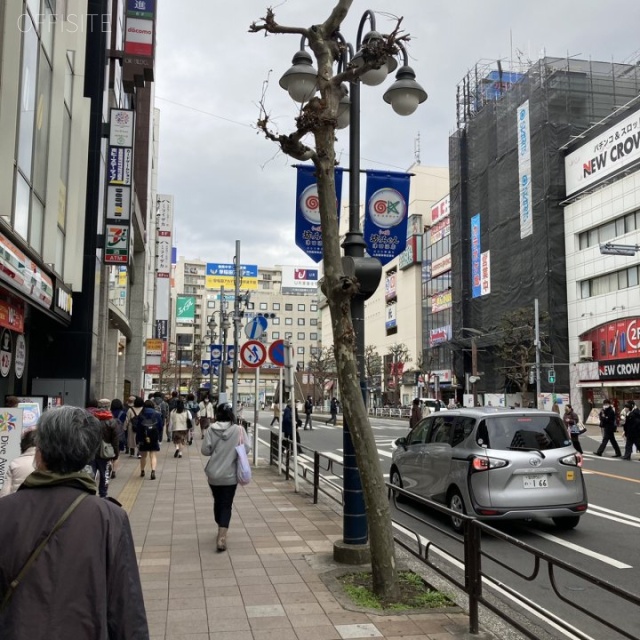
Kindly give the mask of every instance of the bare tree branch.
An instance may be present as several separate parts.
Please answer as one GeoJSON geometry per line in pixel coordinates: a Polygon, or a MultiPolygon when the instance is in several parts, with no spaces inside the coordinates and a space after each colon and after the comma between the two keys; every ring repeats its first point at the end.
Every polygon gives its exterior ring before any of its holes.
{"type": "Polygon", "coordinates": [[[269,34],[296,34],[308,37],[308,29],[300,27],[290,27],[278,24],[275,19],[275,14],[273,8],[267,8],[267,15],[259,20],[251,24],[248,31],[252,33],[257,33],[261,31],[265,31],[265,37],[269,34]]]}

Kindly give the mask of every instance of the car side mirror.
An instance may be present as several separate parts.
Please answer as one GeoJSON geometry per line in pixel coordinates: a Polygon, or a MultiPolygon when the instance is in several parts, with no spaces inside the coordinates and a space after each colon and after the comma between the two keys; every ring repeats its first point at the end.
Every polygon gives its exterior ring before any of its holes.
{"type": "Polygon", "coordinates": [[[407,438],[405,437],[400,437],[402,438],[398,438],[395,442],[396,446],[398,447],[402,446],[406,451],[407,447],[407,438]]]}

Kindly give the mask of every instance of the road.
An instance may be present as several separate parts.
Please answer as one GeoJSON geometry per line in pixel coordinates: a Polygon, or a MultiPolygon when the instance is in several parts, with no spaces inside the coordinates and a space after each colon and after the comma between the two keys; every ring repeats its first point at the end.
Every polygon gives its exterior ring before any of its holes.
{"type": "MultiPolygon", "coordinates": [[[[592,454],[599,441],[599,429],[592,428],[581,440],[585,454],[584,472],[590,508],[574,531],[558,531],[550,520],[541,519],[522,523],[506,523],[500,526],[500,530],[542,551],[567,562],[625,590],[637,593],[640,567],[640,546],[638,542],[640,525],[640,463],[607,457],[597,457],[592,454]]],[[[564,635],[559,631],[557,637],[576,637],[609,640],[620,637],[595,625],[586,626],[585,620],[569,606],[563,605],[554,594],[546,575],[531,582],[519,578],[490,560],[484,559],[483,571],[510,586],[542,606],[546,606],[583,630],[588,629],[585,635],[564,635]]],[[[634,606],[617,599],[602,602],[602,592],[576,578],[561,573],[555,576],[561,591],[589,610],[596,611],[631,630],[631,637],[640,637],[640,611],[634,606]]],[[[301,431],[301,443],[312,450],[331,453],[339,458],[342,454],[342,426],[325,425],[327,416],[314,416],[314,430],[301,431]]],[[[387,479],[391,459],[392,443],[409,431],[406,421],[372,418],[371,422],[383,470],[387,479]]],[[[483,540],[489,554],[494,554],[507,564],[527,574],[532,570],[531,558],[512,546],[498,540],[483,540]]],[[[395,511],[394,519],[420,532],[423,536],[440,544],[459,560],[461,556],[460,546],[441,537],[426,525],[418,525],[407,515],[395,511]]],[[[447,521],[429,511],[410,505],[406,510],[442,525],[447,521]]],[[[260,430],[261,439],[267,441],[267,427],[260,430]]],[[[610,456],[614,453],[609,448],[605,455],[610,456]]]]}

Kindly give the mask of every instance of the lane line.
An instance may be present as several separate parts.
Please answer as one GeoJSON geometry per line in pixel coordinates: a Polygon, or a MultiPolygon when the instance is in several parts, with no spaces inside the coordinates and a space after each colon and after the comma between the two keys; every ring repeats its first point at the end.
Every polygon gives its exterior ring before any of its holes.
{"type": "MultiPolygon", "coordinates": [[[[533,601],[519,592],[517,597],[506,591],[497,583],[493,579],[483,576],[482,579],[483,585],[487,586],[507,599],[512,601],[520,608],[528,612],[562,634],[562,635],[571,640],[580,640],[586,637],[589,640],[597,640],[587,635],[575,626],[571,625],[571,628],[582,635],[578,636],[566,630],[554,621],[561,619],[544,607],[542,613],[528,605],[533,601]]],[[[464,564],[456,558],[448,553],[438,548],[433,548],[433,552],[463,572],[465,571],[464,564]]],[[[393,522],[393,527],[408,536],[411,540],[415,540],[415,536],[412,532],[396,522],[393,522]]],[[[420,534],[419,537],[421,543],[426,546],[430,541],[420,534]]]]}
{"type": "Polygon", "coordinates": [[[589,503],[589,510],[595,509],[612,515],[632,521],[640,523],[640,518],[632,515],[623,513],[593,504],[589,503]]]}
{"type": "Polygon", "coordinates": [[[634,568],[630,565],[626,564],[604,555],[590,550],[584,547],[580,546],[547,533],[531,529],[530,532],[531,533],[577,552],[604,563],[619,569],[627,569],[634,568]]]}
{"type": "Polygon", "coordinates": [[[640,484],[640,479],[629,478],[624,476],[603,472],[592,470],[583,470],[583,474],[588,475],[597,475],[610,478],[627,481],[640,484]]]}

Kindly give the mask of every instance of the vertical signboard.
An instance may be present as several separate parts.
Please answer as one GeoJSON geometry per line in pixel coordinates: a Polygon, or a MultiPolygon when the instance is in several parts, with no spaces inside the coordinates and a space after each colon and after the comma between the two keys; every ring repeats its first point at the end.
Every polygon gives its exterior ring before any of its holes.
{"type": "Polygon", "coordinates": [[[518,154],[519,182],[520,214],[520,233],[521,239],[532,235],[533,231],[532,224],[532,198],[531,165],[530,129],[529,102],[527,99],[517,110],[517,132],[518,154]]]}
{"type": "Polygon", "coordinates": [[[105,202],[105,235],[104,260],[105,264],[127,264],[128,260],[130,239],[131,197],[133,166],[134,120],[134,110],[120,109],[110,109],[110,124],[106,195],[105,202]]]}
{"type": "Polygon", "coordinates": [[[20,444],[23,426],[23,408],[0,408],[0,490],[3,488],[7,475],[10,463],[21,454],[20,444]]]}
{"type": "Polygon", "coordinates": [[[471,218],[471,242],[472,294],[472,298],[481,297],[481,249],[480,226],[480,214],[477,214],[471,218]]]}
{"type": "Polygon", "coordinates": [[[168,325],[170,314],[170,278],[172,258],[173,204],[173,195],[158,195],[156,203],[156,253],[155,276],[156,287],[155,298],[155,326],[154,337],[163,340],[168,340],[168,325]]]}
{"type": "Polygon", "coordinates": [[[195,310],[196,306],[195,301],[196,301],[195,296],[179,295],[177,296],[176,311],[176,322],[186,324],[194,324],[195,318],[195,310]]]}
{"type": "MultiPolygon", "coordinates": [[[[296,245],[317,263],[323,259],[323,247],[320,214],[320,204],[315,173],[315,165],[297,165],[296,210],[296,220],[295,239],[296,245]]],[[[335,170],[335,181],[337,214],[339,218],[342,186],[342,169],[338,167],[335,170]]]]}

